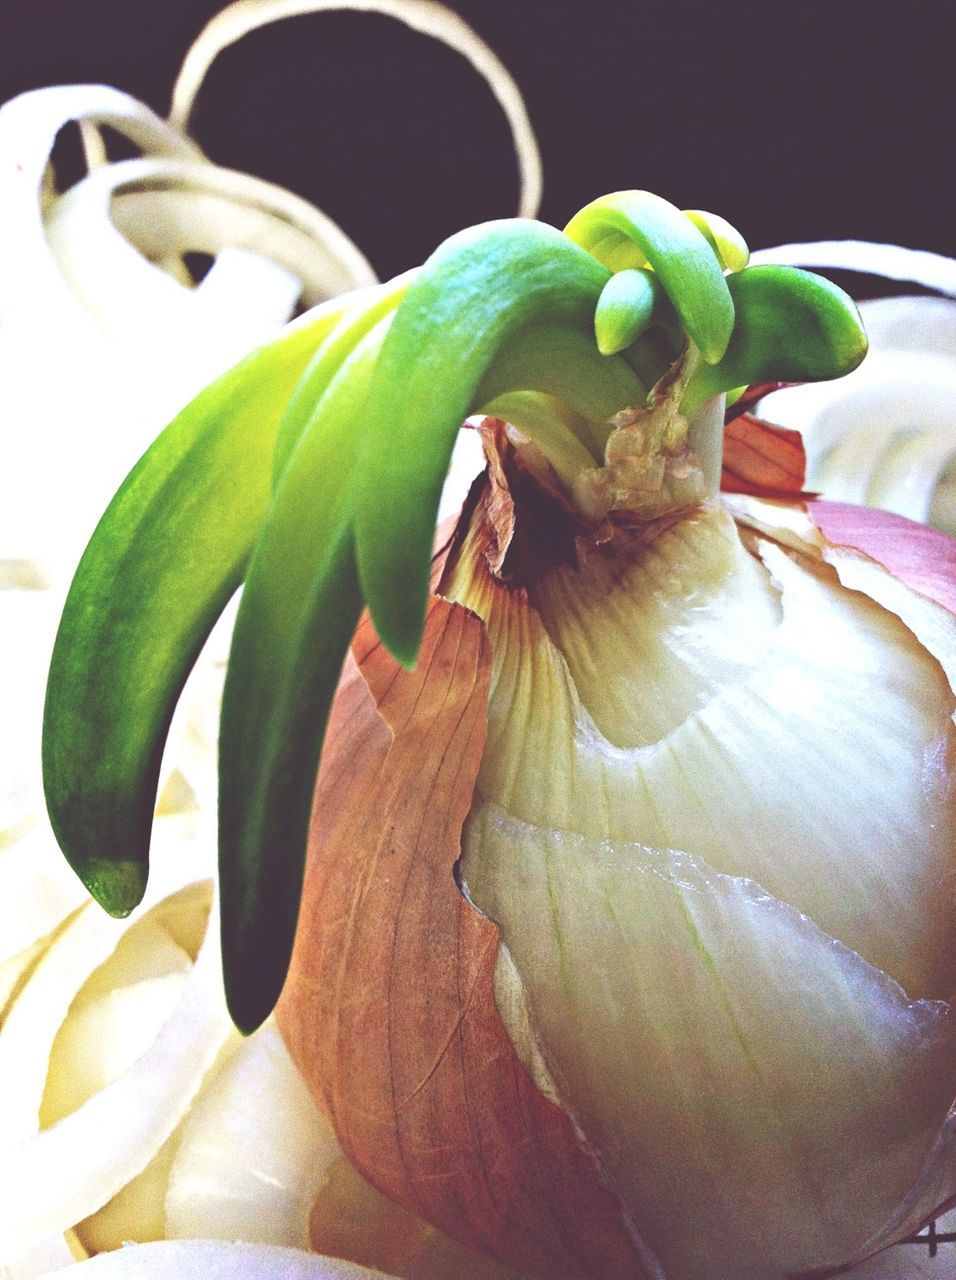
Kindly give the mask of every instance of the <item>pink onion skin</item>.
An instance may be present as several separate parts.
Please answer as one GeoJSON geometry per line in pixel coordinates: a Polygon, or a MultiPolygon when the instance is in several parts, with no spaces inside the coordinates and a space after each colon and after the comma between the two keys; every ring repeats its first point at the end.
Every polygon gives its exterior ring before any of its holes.
{"type": "Polygon", "coordinates": [[[813,501],[808,504],[808,511],[814,523],[830,543],[861,552],[882,565],[896,578],[924,597],[934,601],[956,615],[956,540],[931,527],[879,509],[825,501],[813,501]]]}

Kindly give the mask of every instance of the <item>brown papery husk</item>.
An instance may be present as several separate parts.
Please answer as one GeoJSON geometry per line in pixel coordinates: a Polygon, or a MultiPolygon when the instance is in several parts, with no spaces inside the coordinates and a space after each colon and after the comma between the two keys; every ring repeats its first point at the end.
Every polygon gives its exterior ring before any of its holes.
{"type": "MultiPolygon", "coordinates": [[[[474,614],[433,594],[417,669],[407,673],[385,652],[367,618],[361,622],[334,709],[316,792],[300,926],[278,1018],[291,1053],[349,1157],[374,1186],[449,1235],[536,1276],[586,1280],[650,1280],[654,1273],[584,1140],[569,1117],[532,1081],[509,1038],[494,999],[498,928],[469,903],[456,883],[455,870],[485,742],[491,652],[483,625],[474,614]]],[[[728,448],[730,485],[738,492],[788,501],[820,529],[817,555],[832,543],[871,557],[929,599],[956,610],[956,542],[895,517],[833,510],[802,493],[802,455],[791,434],[751,419],[728,448]]],[[[482,424],[491,482],[476,481],[459,528],[481,520],[490,572],[519,590],[527,556],[577,557],[587,544],[605,555],[635,535],[625,513],[596,529],[586,527],[556,490],[521,466],[498,421],[482,424]]],[[[433,583],[461,546],[459,536],[437,558],[433,583]]],[[[900,1224],[899,1239],[927,1218],[922,1212],[900,1224]]]]}

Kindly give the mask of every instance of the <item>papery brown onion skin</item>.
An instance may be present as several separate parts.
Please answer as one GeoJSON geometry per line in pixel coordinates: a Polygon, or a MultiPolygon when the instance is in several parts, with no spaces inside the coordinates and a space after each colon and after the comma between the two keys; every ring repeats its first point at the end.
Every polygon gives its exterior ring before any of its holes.
{"type": "Polygon", "coordinates": [[[336,703],[318,785],[300,928],[278,1014],[281,1030],[304,1077],[330,1119],[346,1153],[375,1186],[454,1237],[532,1272],[573,1277],[641,1277],[615,1204],[600,1184],[567,1116],[541,1095],[522,1067],[498,1015],[493,991],[498,929],[464,901],[453,876],[485,737],[485,713],[491,658],[482,623],[462,607],[433,597],[417,671],[407,674],[385,653],[366,620],[353,644],[357,663],[346,674],[336,703]]]}
{"type": "MultiPolygon", "coordinates": [[[[644,1261],[621,1208],[602,1182],[599,1163],[565,1113],[539,1090],[521,1064],[496,1007],[492,977],[498,948],[497,927],[467,902],[454,880],[455,866],[484,744],[486,703],[491,657],[482,622],[466,610],[433,595],[418,670],[406,673],[387,655],[365,620],[353,645],[355,659],[340,689],[318,782],[300,927],[279,1014],[280,1027],[309,1086],[356,1166],[380,1189],[450,1235],[535,1275],[593,1280],[651,1280],[653,1265],[644,1261]]],[[[826,539],[875,559],[911,588],[956,612],[956,541],[896,516],[803,502],[826,539]]],[[[799,490],[798,466],[785,458],[782,483],[743,482],[735,488],[775,498],[799,490]]]]}

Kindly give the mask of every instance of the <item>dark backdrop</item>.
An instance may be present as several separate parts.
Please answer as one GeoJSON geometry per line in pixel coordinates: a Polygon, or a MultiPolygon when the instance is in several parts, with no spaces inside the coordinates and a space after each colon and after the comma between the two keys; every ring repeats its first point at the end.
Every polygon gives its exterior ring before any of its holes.
{"type": "MultiPolygon", "coordinates": [[[[950,28],[956,9],[950,1],[805,0],[750,6],[677,0],[594,0],[576,5],[550,0],[458,0],[457,9],[498,52],[522,87],[542,146],[546,189],[542,216],[559,225],[595,194],[625,186],[646,186],[682,205],[711,208],[735,221],[754,246],[783,240],[850,236],[892,241],[956,255],[952,130],[956,109],[950,28]]],[[[294,188],[338,219],[385,276],[420,261],[440,238],[467,223],[514,212],[517,181],[506,126],[484,84],[456,54],[382,16],[328,13],[287,20],[247,37],[214,64],[194,118],[194,133],[211,157],[294,188]]],[[[164,114],[180,58],[207,18],[222,6],[213,0],[0,0],[0,100],[42,84],[100,80],[130,91],[164,114]]]]}

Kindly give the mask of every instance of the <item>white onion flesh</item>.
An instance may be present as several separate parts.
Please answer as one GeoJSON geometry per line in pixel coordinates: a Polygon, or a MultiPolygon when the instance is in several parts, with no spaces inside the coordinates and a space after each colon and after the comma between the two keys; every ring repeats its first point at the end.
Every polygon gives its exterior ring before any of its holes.
{"type": "MultiPolygon", "coordinates": [[[[703,562],[701,545],[725,545],[711,527],[728,523],[718,510],[675,527],[625,572],[619,566],[580,573],[558,571],[530,588],[539,613],[499,595],[492,613],[486,589],[462,598],[486,618],[497,662],[479,791],[525,822],[576,831],[591,838],[646,842],[655,847],[694,850],[726,874],[752,876],[889,972],[915,995],[945,995],[952,967],[951,826],[943,767],[933,772],[923,763],[951,751],[953,698],[944,674],[897,621],[847,592],[830,594],[827,583],[766,546],[762,580],[752,581],[753,560],[703,562]],[[642,657],[655,636],[661,598],[684,603],[696,612],[747,583],[756,616],[753,670],[731,667],[725,683],[712,691],[698,686],[705,655],[682,647],[680,608],[675,608],[674,645],[660,656],[668,660],[646,699],[639,684],[637,659],[629,688],[608,685],[608,702],[631,707],[635,735],[609,739],[591,709],[597,685],[589,679],[591,657],[605,650],[620,655],[604,668],[628,674],[627,652],[642,657]],[[679,592],[691,561],[701,588],[688,598],[679,592]],[[767,631],[767,590],[777,597],[779,624],[767,631]],[[789,778],[789,808],[781,810],[780,777],[789,778]],[[662,724],[668,730],[651,742],[639,736],[662,724]],[[516,724],[526,733],[524,749],[513,749],[516,724]],[[788,832],[787,858],[777,853],[782,829],[788,832]],[[865,933],[859,902],[870,903],[865,933]],[[688,689],[702,701],[688,710],[688,689]],[[578,612],[566,603],[577,592],[578,612]]],[[[712,674],[719,678],[726,639],[716,627],[712,674]]],[[[744,620],[741,653],[749,651],[748,612],[736,610],[744,620]]]]}
{"type": "Polygon", "coordinates": [[[669,1280],[770,1280],[783,1260],[788,1272],[867,1256],[956,1191],[951,1159],[937,1146],[956,1087],[956,1039],[951,1008],[953,799],[947,779],[956,745],[953,689],[943,668],[915,636],[956,655],[953,619],[860,557],[861,572],[886,578],[886,609],[841,585],[804,513],[775,504],[748,504],[769,525],[783,523],[784,545],[736,533],[718,507],[660,533],[651,544],[607,559],[596,549],[578,568],[551,566],[510,595],[468,563],[483,564],[478,542],[466,543],[449,590],[486,620],[494,659],[488,743],[463,841],[463,873],[471,898],[498,923],[517,971],[548,1076],[628,1207],[669,1280]],[[852,1204],[858,1235],[847,1238],[847,1205],[852,1204]],[[729,619],[740,620],[741,636],[725,634],[729,619]]]}
{"type": "Polygon", "coordinates": [[[40,1241],[17,1258],[0,1263],[0,1275],[5,1280],[38,1280],[55,1270],[59,1270],[87,1258],[87,1254],[73,1232],[55,1234],[40,1241]]]}
{"type": "Polygon", "coordinates": [[[173,1131],[197,1093],[205,1075],[232,1030],[224,1005],[215,931],[210,931],[174,1016],[169,1018],[144,1054],[124,1074],[54,1126],[0,1153],[0,1183],[6,1184],[5,1207],[11,1218],[0,1226],[0,1255],[21,1253],[37,1239],[53,1231],[66,1229],[94,1212],[144,1168],[173,1131]]]}
{"type": "Polygon", "coordinates": [[[48,240],[68,280],[89,311],[111,337],[125,345],[151,341],[163,346],[162,329],[168,323],[186,323],[192,332],[178,337],[201,343],[214,356],[223,336],[206,330],[215,324],[224,329],[235,349],[223,353],[233,362],[287,319],[301,297],[307,307],[348,289],[375,282],[375,275],[364,257],[334,223],[305,201],[280,187],[235,171],[168,158],[145,158],[122,162],[94,171],[59,198],[46,220],[48,240]],[[234,266],[246,270],[228,289],[218,275],[228,276],[229,257],[197,286],[188,289],[153,264],[165,254],[176,256],[192,251],[217,255],[232,248],[234,266]],[[244,335],[235,320],[257,326],[244,335]],[[246,265],[249,258],[257,261],[257,276],[246,265]],[[249,290],[244,301],[239,279],[249,290]],[[249,308],[249,298],[256,298],[256,309],[249,308]]]}
{"type": "Polygon", "coordinates": [[[184,1124],[165,1194],[166,1233],[169,1239],[210,1238],[307,1247],[309,1242],[308,1218],[313,1202],[341,1151],[326,1121],[319,1115],[273,1025],[267,1025],[243,1044],[193,1106],[184,1124]]]}
{"type": "Polygon", "coordinates": [[[68,1269],[49,1272],[46,1280],[61,1276],[70,1280],[200,1280],[391,1280],[384,1273],[293,1249],[256,1244],[197,1241],[183,1242],[172,1241],[134,1246],[99,1255],[68,1269]]]}
{"type": "MultiPolygon", "coordinates": [[[[0,575],[0,632],[3,636],[3,660],[0,664],[0,705],[3,709],[4,732],[0,735],[0,858],[8,845],[35,827],[43,810],[40,743],[47,660],[51,650],[61,598],[50,590],[21,588],[15,580],[23,565],[8,565],[0,575]]],[[[7,947],[8,930],[0,926],[0,956],[17,950],[15,935],[10,936],[11,946],[7,947]]],[[[21,910],[21,899],[10,897],[0,909],[13,917],[21,910]]],[[[15,481],[0,477],[0,489],[15,481]]],[[[18,929],[14,922],[3,917],[0,921],[18,929]]]]}
{"type": "Polygon", "coordinates": [[[948,1005],[909,1001],[900,988],[751,880],[718,875],[705,863],[682,852],[593,839],[518,823],[489,803],[471,817],[465,875],[471,891],[496,921],[524,979],[536,1026],[575,1119],[602,1155],[602,1171],[629,1206],[668,1277],[738,1280],[775,1275],[782,1254],[792,1270],[844,1260],[847,1246],[863,1252],[917,1179],[949,1107],[956,1073],[956,1043],[948,1005]],[[846,1200],[869,1229],[854,1241],[847,1240],[846,1200]]]}
{"type": "Polygon", "coordinates": [[[190,140],[134,98],[105,86],[58,86],[24,94],[0,107],[0,200],[4,209],[4,235],[0,250],[0,280],[3,284],[0,317],[1,324],[25,323],[61,326],[64,322],[75,321],[81,311],[61,275],[46,243],[40,199],[48,164],[58,132],[71,121],[93,120],[110,125],[146,152],[200,160],[201,152],[190,140]]]}
{"type": "MultiPolygon", "coordinates": [[[[170,892],[193,882],[196,872],[194,842],[183,838],[186,833],[182,829],[157,868],[141,907],[125,920],[114,920],[87,903],[47,949],[0,1028],[0,1069],[5,1087],[0,1093],[0,1132],[6,1145],[29,1138],[37,1129],[46,1067],[55,1037],[72,1002],[91,974],[111,956],[127,933],[170,892]]],[[[160,846],[166,842],[160,832],[160,846]]]]}

